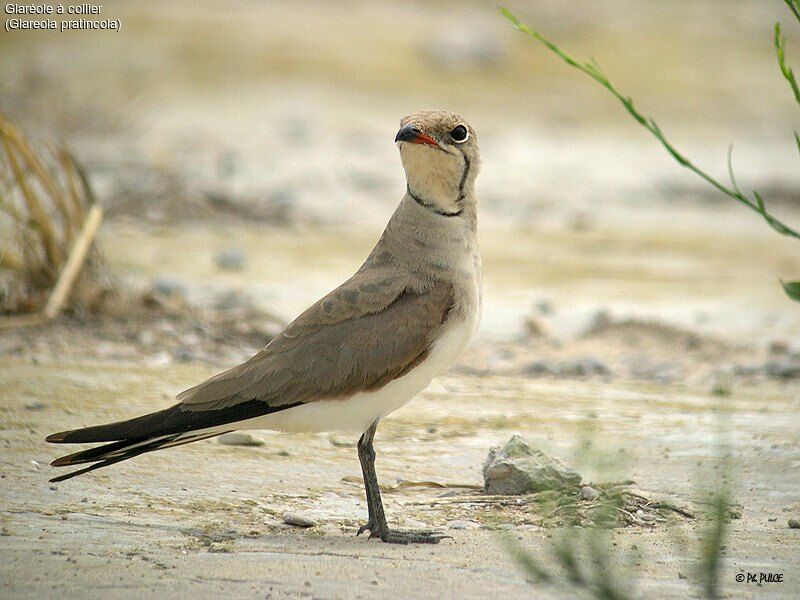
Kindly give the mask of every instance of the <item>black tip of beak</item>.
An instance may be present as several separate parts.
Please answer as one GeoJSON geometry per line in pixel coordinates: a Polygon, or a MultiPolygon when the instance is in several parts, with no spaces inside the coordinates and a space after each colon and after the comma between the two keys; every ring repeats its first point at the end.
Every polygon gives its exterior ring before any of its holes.
{"type": "Polygon", "coordinates": [[[397,134],[395,138],[395,142],[404,141],[411,141],[415,140],[420,132],[420,129],[414,125],[410,124],[407,124],[400,129],[397,134]]]}

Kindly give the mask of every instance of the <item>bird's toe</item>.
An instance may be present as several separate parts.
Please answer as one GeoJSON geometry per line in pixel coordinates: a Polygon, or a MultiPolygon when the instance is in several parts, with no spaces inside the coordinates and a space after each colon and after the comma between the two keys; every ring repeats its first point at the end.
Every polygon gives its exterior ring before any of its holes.
{"type": "Polygon", "coordinates": [[[401,544],[419,543],[424,544],[437,544],[443,539],[452,537],[433,530],[399,530],[388,529],[375,533],[374,536],[379,538],[386,543],[401,544]]]}

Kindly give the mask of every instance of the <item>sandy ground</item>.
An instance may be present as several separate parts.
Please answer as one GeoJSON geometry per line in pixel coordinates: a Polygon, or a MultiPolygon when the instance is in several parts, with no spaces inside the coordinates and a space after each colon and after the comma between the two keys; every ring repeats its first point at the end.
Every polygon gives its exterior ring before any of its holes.
{"type": "MultiPolygon", "coordinates": [[[[210,441],[137,459],[117,468],[56,485],[45,481],[53,472],[46,465],[60,450],[41,443],[46,433],[63,428],[125,417],[166,404],[164,397],[211,370],[189,366],[149,369],[97,364],[32,365],[2,361],[2,543],[0,547],[0,577],[6,597],[131,598],[157,593],[173,597],[276,597],[356,598],[390,594],[399,597],[529,597],[538,590],[554,597],[574,597],[573,591],[530,584],[516,567],[500,534],[512,535],[545,563],[552,563],[549,547],[562,534],[580,543],[584,529],[535,525],[542,516],[535,507],[507,510],[481,504],[431,504],[443,490],[411,487],[385,493],[387,512],[398,525],[437,527],[454,536],[437,546],[392,547],[353,535],[366,513],[360,486],[348,479],[359,475],[353,440],[339,436],[263,434],[264,447],[229,447],[210,441]],[[319,526],[303,531],[283,524],[280,516],[287,510],[300,511],[318,520],[319,526]],[[447,528],[467,519],[479,527],[468,531],[447,528]]],[[[787,528],[787,519],[799,511],[798,389],[781,385],[745,390],[723,400],[692,389],[572,382],[547,383],[497,377],[481,379],[450,376],[439,378],[422,397],[383,422],[377,439],[379,473],[385,485],[401,481],[433,481],[448,485],[480,485],[480,466],[489,448],[520,432],[539,447],[568,461],[589,481],[634,478],[637,487],[698,508],[695,520],[671,520],[654,528],[624,527],[612,532],[620,571],[643,595],[678,598],[692,593],[699,534],[707,525],[702,504],[705,492],[716,485],[720,438],[733,456],[735,500],[742,507],[725,543],[722,586],[728,596],[788,598],[800,592],[796,531],[787,528]],[[737,572],[782,572],[786,581],[759,587],[734,582],[737,572]],[[722,404],[725,416],[714,416],[722,404]]]]}

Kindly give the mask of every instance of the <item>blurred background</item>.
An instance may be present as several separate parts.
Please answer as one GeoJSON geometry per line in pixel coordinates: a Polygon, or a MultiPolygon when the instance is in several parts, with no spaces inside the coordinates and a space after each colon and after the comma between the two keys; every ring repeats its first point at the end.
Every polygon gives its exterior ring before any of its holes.
{"type": "MultiPolygon", "coordinates": [[[[797,246],[771,231],[761,220],[677,166],[602,88],[508,25],[490,2],[282,2],[176,3],[156,2],[107,2],[100,17],[121,20],[121,32],[16,32],[0,36],[0,97],[5,116],[38,141],[63,140],[84,165],[107,213],[98,242],[114,276],[128,287],[185,299],[190,306],[216,310],[249,306],[285,322],[356,270],[404,193],[404,180],[393,138],[401,116],[420,109],[444,108],[463,114],[478,131],[484,162],[478,184],[487,299],[481,337],[495,349],[475,354],[473,368],[499,366],[512,359],[496,345],[525,339],[536,352],[556,353],[586,333],[619,321],[657,323],[759,349],[790,348],[800,333],[800,312],[784,295],[777,281],[800,275],[797,246]]],[[[800,41],[782,2],[683,0],[667,3],[635,0],[572,4],[546,0],[508,3],[511,10],[580,59],[593,57],[643,112],[654,116],[679,148],[714,175],[726,180],[725,155],[730,142],[740,185],[761,191],[773,211],[790,223],[800,223],[800,171],[791,131],[798,127],[798,110],[777,66],[771,41],[774,22],[784,20],[791,65],[800,41]]],[[[203,354],[190,338],[178,355],[190,360],[203,354]]],[[[144,349],[162,362],[174,360],[179,350],[144,349]]],[[[273,330],[260,328],[250,342],[254,349],[273,330]]]]}

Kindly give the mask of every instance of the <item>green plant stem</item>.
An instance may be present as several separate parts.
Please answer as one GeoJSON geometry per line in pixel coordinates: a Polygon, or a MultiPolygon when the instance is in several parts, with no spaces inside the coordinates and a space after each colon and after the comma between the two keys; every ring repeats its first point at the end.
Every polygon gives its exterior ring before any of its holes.
{"type": "MultiPolygon", "coordinates": [[[[756,192],[752,192],[753,199],[746,196],[732,180],[731,188],[699,168],[669,142],[655,120],[639,112],[635,107],[631,98],[623,95],[602,72],[596,62],[581,63],[570,56],[559,47],[536,31],[531,29],[505,8],[500,7],[500,11],[508,21],[521,31],[545,46],[570,66],[584,73],[599,83],[620,101],[629,114],[655,137],[672,157],[681,165],[694,173],[715,188],[760,215],[772,229],[781,234],[800,240],[800,233],[769,213],[766,209],[764,199],[756,192]]],[[[798,0],[785,0],[795,11],[798,0]]]]}
{"type": "Polygon", "coordinates": [[[800,23],[800,0],[784,0],[784,1],[795,16],[800,23]]]}
{"type": "Polygon", "coordinates": [[[780,23],[776,23],[774,29],[774,44],[780,70],[783,76],[788,82],[796,100],[800,105],[800,90],[797,83],[792,69],[786,64],[785,57],[785,38],[782,34],[780,23]]]}

